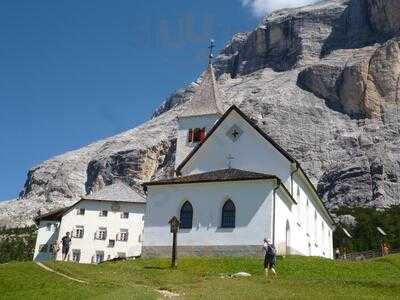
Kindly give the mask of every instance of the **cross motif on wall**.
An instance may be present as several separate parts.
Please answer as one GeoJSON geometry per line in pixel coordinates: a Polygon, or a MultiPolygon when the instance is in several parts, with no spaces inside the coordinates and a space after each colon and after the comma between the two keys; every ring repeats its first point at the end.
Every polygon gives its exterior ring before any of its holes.
{"type": "Polygon", "coordinates": [[[229,154],[226,158],[228,162],[227,162],[229,170],[231,168],[232,160],[236,159],[230,154],[229,154]]]}
{"type": "Polygon", "coordinates": [[[239,135],[240,134],[235,128],[232,133],[233,138],[236,139],[239,135]]]}
{"type": "Polygon", "coordinates": [[[243,130],[239,127],[237,125],[233,125],[226,133],[227,136],[234,142],[235,142],[239,139],[243,132],[243,130]]]}

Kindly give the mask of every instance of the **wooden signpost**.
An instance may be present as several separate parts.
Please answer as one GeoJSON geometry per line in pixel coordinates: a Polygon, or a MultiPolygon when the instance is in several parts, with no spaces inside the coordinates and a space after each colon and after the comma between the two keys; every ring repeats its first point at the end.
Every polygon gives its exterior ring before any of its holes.
{"type": "Polygon", "coordinates": [[[177,233],[179,229],[180,223],[178,219],[174,216],[169,220],[170,228],[171,233],[173,233],[173,237],[172,254],[171,268],[176,268],[177,250],[177,233]]]}

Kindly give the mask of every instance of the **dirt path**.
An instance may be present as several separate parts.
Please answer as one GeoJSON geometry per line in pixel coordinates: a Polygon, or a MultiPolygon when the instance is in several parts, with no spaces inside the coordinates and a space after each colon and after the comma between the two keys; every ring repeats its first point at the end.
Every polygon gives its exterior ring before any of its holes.
{"type": "MultiPolygon", "coordinates": [[[[47,271],[51,272],[66,278],[73,281],[77,281],[76,282],[88,284],[88,282],[74,278],[62,273],[55,270],[47,266],[40,262],[36,262],[38,261],[34,262],[40,267],[47,271]]],[[[165,290],[159,290],[153,289],[154,291],[155,291],[160,294],[163,298],[173,298],[178,297],[181,295],[165,290]]],[[[150,289],[151,289],[151,287],[143,285],[139,285],[150,289]]]]}
{"type": "Polygon", "coordinates": [[[67,279],[81,283],[83,283],[87,284],[87,282],[85,281],[74,278],[67,275],[54,270],[48,267],[40,262],[35,262],[38,266],[46,270],[47,271],[52,272],[63,277],[67,278],[67,279]]]}

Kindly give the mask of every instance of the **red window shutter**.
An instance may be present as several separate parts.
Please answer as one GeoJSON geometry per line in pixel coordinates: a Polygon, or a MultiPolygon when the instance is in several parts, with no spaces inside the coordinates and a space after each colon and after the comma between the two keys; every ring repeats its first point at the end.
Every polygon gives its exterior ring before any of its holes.
{"type": "Polygon", "coordinates": [[[193,140],[193,129],[189,129],[188,134],[188,142],[192,142],[193,140]]]}
{"type": "Polygon", "coordinates": [[[194,128],[194,134],[193,141],[195,142],[199,142],[201,139],[201,130],[200,128],[196,128],[195,130],[194,128]]]}
{"type": "Polygon", "coordinates": [[[202,142],[205,138],[205,132],[206,134],[205,129],[206,128],[202,128],[200,131],[200,141],[202,142]]]}

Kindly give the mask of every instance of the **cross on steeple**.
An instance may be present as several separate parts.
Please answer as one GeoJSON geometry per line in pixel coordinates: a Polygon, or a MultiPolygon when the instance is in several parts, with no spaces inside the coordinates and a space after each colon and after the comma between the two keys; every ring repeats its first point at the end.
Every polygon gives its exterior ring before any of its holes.
{"type": "Polygon", "coordinates": [[[212,62],[213,56],[214,58],[213,53],[213,48],[215,47],[215,43],[214,39],[210,39],[210,44],[208,48],[209,50],[209,64],[213,63],[212,62]]]}

